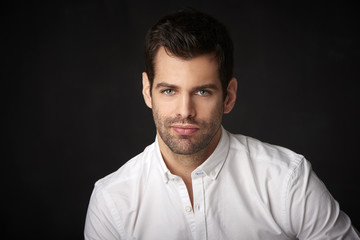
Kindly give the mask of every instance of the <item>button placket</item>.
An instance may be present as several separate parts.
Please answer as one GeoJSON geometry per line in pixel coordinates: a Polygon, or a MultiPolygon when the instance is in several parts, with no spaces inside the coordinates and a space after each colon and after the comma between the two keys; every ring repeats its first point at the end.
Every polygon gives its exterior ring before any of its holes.
{"type": "Polygon", "coordinates": [[[193,178],[193,182],[194,202],[194,211],[195,223],[196,225],[194,235],[194,239],[207,239],[206,223],[205,219],[204,198],[204,178],[207,178],[206,177],[205,173],[204,175],[193,178]]]}
{"type": "Polygon", "coordinates": [[[188,213],[192,211],[192,207],[190,206],[186,206],[185,209],[186,213],[187,211],[188,213]]]}
{"type": "Polygon", "coordinates": [[[199,204],[196,204],[195,206],[195,210],[198,211],[200,211],[201,208],[199,204]]]}

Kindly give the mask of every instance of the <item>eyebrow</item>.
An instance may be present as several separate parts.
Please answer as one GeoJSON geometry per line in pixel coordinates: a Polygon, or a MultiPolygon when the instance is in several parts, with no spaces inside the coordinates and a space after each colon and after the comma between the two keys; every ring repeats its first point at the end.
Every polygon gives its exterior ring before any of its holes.
{"type": "Polygon", "coordinates": [[[179,88],[175,85],[164,82],[160,82],[162,83],[158,83],[155,88],[157,89],[162,88],[179,88]]]}
{"type": "MultiPolygon", "coordinates": [[[[204,84],[206,85],[201,85],[193,88],[194,91],[199,90],[205,89],[209,89],[218,90],[218,86],[215,84],[204,84]]],[[[155,88],[157,89],[162,88],[166,88],[176,89],[180,88],[176,85],[171,84],[164,82],[160,82],[162,83],[158,83],[155,88]]]]}
{"type": "Polygon", "coordinates": [[[214,90],[218,90],[218,86],[215,84],[204,84],[206,85],[202,85],[194,88],[194,90],[210,89],[214,90]]]}

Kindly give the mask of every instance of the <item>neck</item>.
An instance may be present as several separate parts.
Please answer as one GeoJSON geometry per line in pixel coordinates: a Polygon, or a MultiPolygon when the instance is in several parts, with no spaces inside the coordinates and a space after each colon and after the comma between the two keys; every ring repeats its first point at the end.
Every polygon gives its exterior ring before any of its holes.
{"type": "Polygon", "coordinates": [[[220,139],[221,135],[221,127],[219,129],[207,147],[194,154],[184,155],[186,154],[179,154],[172,152],[170,148],[164,143],[159,134],[157,135],[160,149],[164,161],[171,173],[181,177],[184,179],[191,179],[191,173],[207,159],[214,151],[220,139]]]}

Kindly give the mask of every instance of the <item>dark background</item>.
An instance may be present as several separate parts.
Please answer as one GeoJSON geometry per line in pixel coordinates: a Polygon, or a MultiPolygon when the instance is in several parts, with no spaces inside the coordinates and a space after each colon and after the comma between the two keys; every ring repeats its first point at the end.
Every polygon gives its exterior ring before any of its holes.
{"type": "Polygon", "coordinates": [[[160,17],[181,7],[190,6],[214,15],[228,26],[235,44],[235,75],[239,82],[238,98],[234,111],[223,120],[225,128],[235,133],[241,133],[275,144],[284,146],[304,155],[312,164],[316,172],[358,228],[360,224],[359,149],[359,41],[358,10],[354,5],[344,2],[317,4],[276,2],[268,3],[252,1],[129,1],[101,0],[95,1],[77,1],[19,2],[3,3],[1,18],[3,46],[2,94],[5,104],[3,146],[5,150],[2,169],[3,226],[7,239],[33,238],[38,239],[81,239],[88,202],[95,181],[116,170],[126,161],[140,152],[155,139],[155,132],[151,112],[144,104],[141,93],[141,74],[144,69],[143,56],[143,40],[147,29],[160,17]]]}

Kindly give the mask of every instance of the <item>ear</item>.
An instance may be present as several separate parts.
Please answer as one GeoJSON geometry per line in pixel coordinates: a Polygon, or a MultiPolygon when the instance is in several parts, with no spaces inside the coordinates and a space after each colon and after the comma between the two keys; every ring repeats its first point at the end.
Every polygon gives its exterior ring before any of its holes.
{"type": "Polygon", "coordinates": [[[146,104],[149,108],[152,108],[151,88],[150,82],[149,80],[146,72],[143,72],[142,75],[142,80],[143,88],[142,92],[144,99],[144,100],[146,104]]]}
{"type": "Polygon", "coordinates": [[[227,91],[227,95],[224,102],[224,112],[225,114],[230,113],[233,108],[235,104],[237,92],[237,80],[236,78],[232,78],[229,82],[228,84],[227,91]]]}

